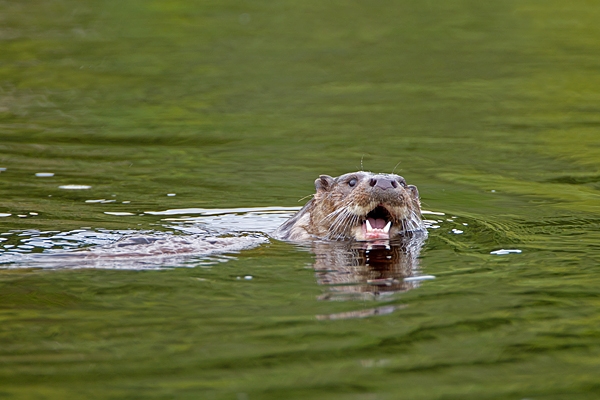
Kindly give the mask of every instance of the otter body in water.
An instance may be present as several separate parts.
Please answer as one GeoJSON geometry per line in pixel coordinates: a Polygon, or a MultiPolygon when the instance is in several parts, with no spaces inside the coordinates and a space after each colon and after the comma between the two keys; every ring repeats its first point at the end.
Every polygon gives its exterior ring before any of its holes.
{"type": "Polygon", "coordinates": [[[316,194],[301,210],[282,225],[274,233],[274,237],[282,240],[301,241],[313,239],[344,240],[352,239],[362,241],[389,239],[411,232],[426,232],[422,222],[418,190],[414,185],[407,185],[403,177],[393,174],[374,174],[369,172],[359,171],[335,177],[321,175],[315,182],[316,194]]]}

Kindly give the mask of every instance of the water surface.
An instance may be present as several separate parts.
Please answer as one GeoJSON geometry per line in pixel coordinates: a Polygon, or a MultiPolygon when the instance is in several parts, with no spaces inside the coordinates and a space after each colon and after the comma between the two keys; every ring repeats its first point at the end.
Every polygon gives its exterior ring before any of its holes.
{"type": "MultiPolygon", "coordinates": [[[[29,399],[97,398],[330,399],[595,399],[600,388],[599,268],[600,256],[600,81],[600,6],[584,1],[409,2],[173,1],[44,1],[0,2],[0,239],[0,390],[0,396],[29,399]],[[319,174],[337,175],[359,169],[390,173],[394,169],[420,190],[430,232],[407,274],[398,270],[323,268],[321,264],[333,251],[279,242],[268,237],[268,229],[305,202],[319,174]],[[143,265],[57,265],[29,260],[55,253],[104,249],[143,235],[154,237],[256,237],[252,246],[209,254],[202,250],[182,259],[166,258],[143,265]]],[[[344,249],[364,259],[368,249],[344,249]]],[[[392,259],[385,248],[372,250],[392,259]]]]}

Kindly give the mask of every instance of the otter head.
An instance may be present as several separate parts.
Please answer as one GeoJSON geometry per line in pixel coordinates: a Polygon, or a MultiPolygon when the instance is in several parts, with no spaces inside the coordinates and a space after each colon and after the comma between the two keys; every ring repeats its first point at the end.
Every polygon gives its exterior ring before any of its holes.
{"type": "Polygon", "coordinates": [[[310,217],[309,233],[321,238],[337,240],[342,239],[353,239],[361,241],[384,239],[389,239],[408,232],[425,230],[422,223],[419,196],[417,188],[412,185],[408,185],[403,177],[393,174],[373,174],[368,172],[361,171],[342,175],[336,178],[322,174],[315,182],[316,190],[310,217]]]}

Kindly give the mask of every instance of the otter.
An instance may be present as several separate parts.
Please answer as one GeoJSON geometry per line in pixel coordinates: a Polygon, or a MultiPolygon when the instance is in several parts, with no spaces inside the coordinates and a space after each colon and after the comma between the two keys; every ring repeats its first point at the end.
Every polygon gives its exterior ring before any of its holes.
{"type": "Polygon", "coordinates": [[[400,236],[418,232],[426,234],[426,230],[422,221],[418,189],[413,185],[408,185],[403,177],[393,174],[375,174],[363,171],[358,171],[335,177],[321,175],[315,182],[316,192],[313,198],[297,213],[279,227],[272,236],[278,239],[293,241],[305,241],[314,239],[370,241],[377,240],[389,240],[400,236]]]}

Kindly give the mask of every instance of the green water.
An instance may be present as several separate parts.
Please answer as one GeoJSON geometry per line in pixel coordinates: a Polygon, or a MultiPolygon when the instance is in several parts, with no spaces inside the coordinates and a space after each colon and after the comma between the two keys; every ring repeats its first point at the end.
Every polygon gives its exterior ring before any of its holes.
{"type": "Polygon", "coordinates": [[[316,279],[312,252],[274,240],[211,265],[150,271],[18,268],[0,268],[0,397],[20,399],[96,398],[101,399],[597,399],[600,383],[600,5],[589,1],[375,1],[369,2],[275,1],[194,1],[0,1],[0,168],[0,216],[1,233],[41,231],[166,229],[164,218],[140,213],[171,209],[294,206],[313,191],[313,180],[320,174],[337,175],[359,169],[398,173],[420,188],[424,209],[445,213],[421,250],[420,273],[437,277],[413,289],[376,300],[323,301],[330,289],[316,279]],[[316,318],[390,306],[396,311],[363,318],[316,318]],[[59,190],[60,185],[89,185],[89,190],[59,190]],[[523,251],[502,256],[489,253],[503,248],[523,251]],[[53,177],[35,177],[38,172],[53,172],[53,177]],[[85,203],[95,199],[116,200],[103,203],[85,203]]]}

